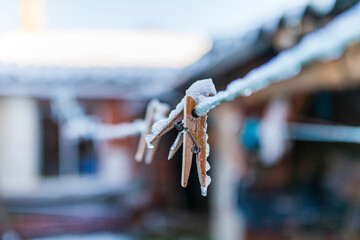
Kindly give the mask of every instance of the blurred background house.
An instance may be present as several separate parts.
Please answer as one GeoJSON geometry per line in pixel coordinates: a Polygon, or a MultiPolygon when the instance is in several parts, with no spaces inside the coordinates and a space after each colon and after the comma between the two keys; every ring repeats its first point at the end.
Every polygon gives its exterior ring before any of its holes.
{"type": "Polygon", "coordinates": [[[81,138],[69,138],[64,132],[64,121],[54,107],[56,100],[69,100],[66,111],[76,112],[79,105],[83,114],[97,118],[103,123],[116,124],[143,118],[148,100],[157,98],[174,106],[180,101],[188,87],[197,79],[212,78],[218,90],[223,90],[228,83],[296,45],[304,36],[325,26],[337,16],[357,7],[355,0],[243,1],[225,0],[172,2],[168,1],[62,0],[0,0],[0,196],[2,200],[0,224],[3,239],[293,239],[358,239],[360,226],[359,213],[359,146],[355,143],[338,143],[305,139],[285,139],[288,123],[303,123],[360,126],[359,97],[359,45],[356,40],[335,61],[311,62],[293,78],[275,84],[251,95],[220,106],[209,114],[209,134],[212,151],[210,157],[212,182],[207,199],[200,196],[195,169],[193,166],[188,189],[180,188],[181,153],[172,161],[165,161],[175,132],[170,132],[162,142],[152,165],[135,163],[134,158],[138,136],[106,141],[81,138]],[[274,130],[267,141],[263,130],[267,124],[274,130]]]}

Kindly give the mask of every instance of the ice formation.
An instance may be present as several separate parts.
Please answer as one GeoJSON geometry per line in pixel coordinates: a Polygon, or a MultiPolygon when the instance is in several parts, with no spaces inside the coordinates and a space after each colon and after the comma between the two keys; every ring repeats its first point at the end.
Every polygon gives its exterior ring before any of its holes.
{"type": "Polygon", "coordinates": [[[183,139],[184,130],[180,132],[179,132],[173,144],[170,149],[168,157],[168,160],[170,160],[177,149],[176,148],[180,145],[178,144],[182,144],[179,142],[184,140],[183,139]]]}
{"type": "MultiPolygon", "coordinates": [[[[62,88],[57,91],[56,96],[52,103],[52,110],[54,115],[59,121],[63,122],[63,130],[66,137],[75,139],[80,138],[99,140],[106,140],[122,138],[139,134],[145,130],[146,126],[144,120],[137,120],[131,123],[111,124],[104,124],[97,118],[93,116],[86,116],[81,106],[76,100],[73,90],[68,88],[62,88]]],[[[155,117],[160,118],[160,115],[167,111],[167,104],[163,104],[156,100],[154,100],[158,111],[155,117]]]]}
{"type": "Polygon", "coordinates": [[[147,135],[145,141],[146,139],[147,146],[150,150],[151,149],[155,147],[151,144],[151,141],[164,127],[165,126],[179,113],[182,111],[183,111],[184,105],[184,99],[182,99],[175,109],[171,111],[168,117],[169,118],[162,119],[155,122],[152,127],[151,134],[147,135]]]}
{"type": "Polygon", "coordinates": [[[90,117],[85,117],[72,120],[64,125],[64,131],[66,136],[70,138],[81,138],[99,140],[107,140],[123,138],[139,134],[144,131],[146,127],[146,123],[142,120],[136,120],[133,122],[128,123],[112,124],[104,124],[90,117]]]}
{"type": "MultiPolygon", "coordinates": [[[[207,189],[209,185],[211,182],[211,177],[207,175],[206,176],[205,186],[201,186],[201,192],[202,196],[207,196],[207,189]]],[[[206,134],[206,159],[209,157],[210,151],[210,145],[207,143],[208,139],[207,128],[207,122],[203,130],[206,134]]],[[[208,161],[206,160],[206,172],[210,170],[210,165],[208,161]]]]}
{"type": "Polygon", "coordinates": [[[211,177],[207,175],[206,176],[206,181],[205,185],[206,183],[205,187],[203,186],[201,186],[201,192],[202,196],[207,196],[207,189],[211,182],[211,177]]]}
{"type": "MultiPolygon", "coordinates": [[[[200,80],[192,84],[186,91],[186,96],[191,96],[195,101],[198,104],[206,99],[207,97],[215,95],[216,93],[215,85],[213,84],[212,79],[206,79],[204,80],[200,80]]],[[[158,121],[153,124],[151,134],[147,135],[146,140],[146,141],[148,148],[153,148],[151,141],[168,123],[172,121],[172,119],[182,111],[183,111],[185,102],[185,98],[183,98],[173,111],[171,111],[167,119],[162,119],[158,121]]]]}
{"type": "MultiPolygon", "coordinates": [[[[185,95],[187,96],[191,96],[195,101],[198,104],[206,100],[209,96],[214,96],[217,92],[214,84],[213,83],[212,79],[206,79],[204,80],[200,80],[192,84],[186,91],[185,95]]],[[[168,118],[160,120],[154,123],[152,129],[151,134],[147,135],[146,141],[148,148],[153,148],[151,142],[154,137],[167,125],[182,111],[184,110],[185,96],[175,108],[175,109],[171,111],[168,118]]],[[[203,196],[207,196],[207,189],[212,179],[207,174],[206,179],[205,186],[201,186],[201,191],[203,196]]],[[[181,134],[178,134],[177,138],[176,138],[174,143],[171,148],[169,153],[169,157],[171,156],[181,138],[181,134]]],[[[206,143],[206,158],[209,156],[210,148],[209,144],[206,143]]],[[[206,171],[210,170],[210,164],[206,160],[206,171]]],[[[202,131],[207,132],[207,124],[202,131]]],[[[206,134],[206,142],[209,135],[206,134]]]]}

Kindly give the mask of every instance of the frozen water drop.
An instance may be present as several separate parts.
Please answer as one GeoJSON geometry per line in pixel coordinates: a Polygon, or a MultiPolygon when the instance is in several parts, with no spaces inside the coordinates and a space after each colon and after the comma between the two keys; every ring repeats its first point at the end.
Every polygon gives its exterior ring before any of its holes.
{"type": "Polygon", "coordinates": [[[252,94],[252,90],[250,88],[246,88],[245,90],[244,88],[244,95],[246,96],[250,96],[252,94]]]}
{"type": "Polygon", "coordinates": [[[206,176],[206,181],[205,186],[201,186],[201,192],[202,196],[207,196],[207,189],[209,185],[211,182],[211,178],[210,176],[206,176]]]}
{"type": "Polygon", "coordinates": [[[208,161],[206,161],[206,171],[209,171],[210,169],[210,165],[208,161]]]}

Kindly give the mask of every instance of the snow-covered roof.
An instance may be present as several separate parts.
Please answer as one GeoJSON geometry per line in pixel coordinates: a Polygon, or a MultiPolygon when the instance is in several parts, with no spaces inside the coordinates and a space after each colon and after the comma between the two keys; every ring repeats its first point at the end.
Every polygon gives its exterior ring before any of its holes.
{"type": "Polygon", "coordinates": [[[20,67],[31,66],[54,67],[64,67],[68,68],[77,67],[81,68],[96,67],[105,67],[109,68],[126,67],[169,68],[181,68],[190,65],[205,53],[211,48],[211,40],[205,35],[193,33],[180,33],[151,30],[123,31],[77,30],[65,31],[11,32],[0,35],[0,65],[14,64],[20,67]]]}
{"type": "Polygon", "coordinates": [[[260,1],[251,1],[245,5],[247,6],[239,10],[244,18],[242,26],[234,29],[233,33],[230,38],[214,38],[213,48],[198,61],[185,69],[181,74],[184,79],[191,80],[209,77],[220,69],[220,71],[225,72],[230,69],[243,63],[252,58],[262,54],[271,48],[271,44],[267,38],[275,33],[281,22],[289,26],[298,25],[303,18],[306,10],[310,9],[319,17],[327,18],[330,14],[335,15],[358,2],[358,0],[353,1],[319,0],[309,0],[289,1],[283,0],[267,1],[258,0],[260,1]]]}
{"type": "Polygon", "coordinates": [[[77,31],[67,31],[12,32],[0,35],[0,84],[6,84],[6,88],[0,88],[0,95],[28,94],[43,97],[53,93],[48,90],[57,85],[71,85],[77,88],[78,94],[82,96],[117,98],[129,98],[133,95],[139,95],[147,97],[169,89],[174,86],[175,77],[180,69],[193,63],[211,48],[211,40],[202,34],[188,33],[174,33],[151,30],[135,31],[101,31],[97,30],[77,31]]]}
{"type": "Polygon", "coordinates": [[[169,91],[177,86],[176,76],[179,74],[180,69],[162,68],[154,68],[134,67],[128,68],[124,67],[112,68],[104,68],[98,67],[82,68],[74,67],[70,68],[60,67],[49,67],[33,66],[19,67],[15,65],[7,65],[5,66],[0,66],[0,96],[9,96],[14,95],[31,96],[43,98],[48,98],[54,96],[58,87],[69,87],[74,89],[78,97],[87,98],[126,99],[147,99],[155,96],[161,93],[169,91]]]}

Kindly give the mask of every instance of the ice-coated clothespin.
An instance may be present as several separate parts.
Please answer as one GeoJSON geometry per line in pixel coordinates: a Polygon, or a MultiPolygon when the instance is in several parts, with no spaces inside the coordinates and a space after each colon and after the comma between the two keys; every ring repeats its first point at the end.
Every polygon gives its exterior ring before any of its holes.
{"type": "Polygon", "coordinates": [[[140,139],[135,157],[135,160],[139,162],[143,161],[147,164],[151,163],[159,143],[159,141],[154,142],[153,146],[155,147],[151,149],[146,149],[146,144],[145,139],[148,134],[150,134],[152,125],[157,121],[166,118],[166,117],[170,110],[170,106],[168,104],[162,103],[155,99],[152,99],[148,104],[145,117],[146,128],[145,129],[142,133],[140,139]]]}
{"type": "Polygon", "coordinates": [[[158,121],[153,125],[151,134],[150,134],[145,138],[149,148],[152,148],[154,143],[162,136],[175,127],[179,132],[169,152],[169,159],[173,157],[175,153],[183,143],[183,157],[182,164],[181,185],[186,188],[190,172],[193,154],[195,154],[196,158],[199,181],[200,182],[202,195],[206,196],[207,192],[207,188],[210,183],[211,179],[206,173],[210,168],[207,158],[209,154],[209,146],[207,142],[207,115],[201,116],[197,116],[193,113],[197,105],[208,97],[216,94],[216,89],[211,79],[207,79],[198,81],[191,85],[187,91],[185,96],[173,111],[172,110],[168,118],[158,121]]]}

